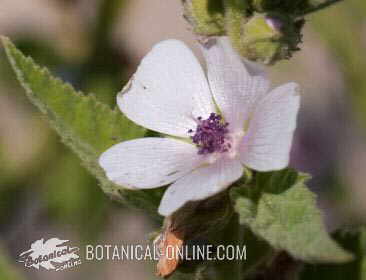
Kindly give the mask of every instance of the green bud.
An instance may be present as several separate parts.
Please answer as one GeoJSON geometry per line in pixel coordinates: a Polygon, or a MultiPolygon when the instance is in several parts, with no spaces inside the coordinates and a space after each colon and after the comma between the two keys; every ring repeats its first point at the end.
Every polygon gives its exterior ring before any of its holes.
{"type": "Polygon", "coordinates": [[[224,10],[223,5],[221,1],[203,0],[183,0],[184,10],[184,15],[187,20],[193,27],[194,32],[197,34],[206,36],[219,35],[224,35],[225,31],[224,26],[224,10]]]}
{"type": "Polygon", "coordinates": [[[217,237],[218,232],[226,226],[233,213],[233,208],[228,191],[223,192],[204,200],[188,202],[185,206],[181,208],[169,217],[171,227],[183,237],[185,241],[192,240],[199,238],[203,238],[211,241],[217,237]]]}
{"type": "MultiPolygon", "coordinates": [[[[294,51],[298,50],[298,45],[301,41],[301,32],[303,21],[295,20],[296,16],[292,17],[291,13],[281,12],[271,6],[276,5],[277,9],[281,6],[289,8],[290,6],[286,4],[288,0],[253,0],[249,1],[239,0],[183,0],[186,19],[190,22],[195,33],[204,37],[227,35],[231,40],[233,46],[242,56],[250,60],[266,64],[272,64],[280,60],[289,58],[294,51]],[[263,10],[263,13],[254,12],[253,9],[263,10]],[[272,8],[278,12],[270,12],[269,8],[272,8]]],[[[304,1],[308,0],[290,0],[291,6],[294,2],[304,1]]]]}
{"type": "Polygon", "coordinates": [[[298,45],[301,41],[301,29],[304,21],[295,21],[287,16],[279,14],[264,14],[256,13],[247,22],[243,22],[240,27],[240,32],[228,32],[234,47],[240,54],[250,60],[267,64],[272,64],[283,59],[287,59],[292,56],[292,53],[298,49],[298,45]]]}

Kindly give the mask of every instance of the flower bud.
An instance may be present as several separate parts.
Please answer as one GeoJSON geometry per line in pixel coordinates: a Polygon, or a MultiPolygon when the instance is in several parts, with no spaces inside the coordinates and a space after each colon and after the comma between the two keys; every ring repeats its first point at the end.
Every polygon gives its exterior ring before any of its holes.
{"type": "Polygon", "coordinates": [[[220,35],[224,35],[225,31],[224,24],[224,10],[223,5],[221,1],[203,0],[182,0],[184,8],[184,16],[188,22],[193,26],[193,30],[196,34],[205,36],[220,35]]]}
{"type": "Polygon", "coordinates": [[[301,31],[304,21],[298,19],[295,13],[299,7],[295,3],[308,3],[304,0],[288,0],[281,2],[281,6],[277,1],[267,0],[254,0],[250,1],[236,0],[217,1],[209,0],[183,0],[185,13],[186,18],[193,27],[194,32],[203,39],[212,36],[228,36],[234,47],[243,57],[253,61],[265,64],[272,64],[280,60],[290,58],[293,52],[298,50],[298,45],[301,41],[301,31]]]}
{"type": "Polygon", "coordinates": [[[301,41],[301,33],[302,23],[296,22],[289,17],[278,14],[262,14],[256,13],[244,24],[238,38],[236,33],[235,38],[232,38],[233,45],[240,54],[250,60],[267,64],[272,64],[279,60],[291,58],[293,51],[298,50],[298,45],[301,41]]]}

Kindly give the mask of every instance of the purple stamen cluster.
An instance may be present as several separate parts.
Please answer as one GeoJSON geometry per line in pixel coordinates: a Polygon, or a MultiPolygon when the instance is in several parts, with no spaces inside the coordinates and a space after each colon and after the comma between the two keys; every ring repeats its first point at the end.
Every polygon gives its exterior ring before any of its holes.
{"type": "Polygon", "coordinates": [[[208,119],[204,120],[200,117],[197,118],[198,125],[196,131],[190,130],[189,129],[188,133],[195,133],[191,138],[193,142],[197,145],[198,149],[198,154],[206,155],[207,154],[217,152],[221,153],[226,152],[232,147],[228,139],[227,135],[229,131],[227,127],[228,127],[229,123],[222,122],[222,118],[219,114],[211,113],[208,119]]]}

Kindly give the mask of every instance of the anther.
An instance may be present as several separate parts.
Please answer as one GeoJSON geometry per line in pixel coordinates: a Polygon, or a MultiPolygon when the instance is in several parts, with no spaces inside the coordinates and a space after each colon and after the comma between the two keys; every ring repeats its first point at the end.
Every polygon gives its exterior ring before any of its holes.
{"type": "MultiPolygon", "coordinates": [[[[229,123],[222,122],[222,117],[215,113],[211,113],[208,119],[204,120],[202,117],[198,117],[197,120],[198,125],[194,135],[190,137],[197,146],[199,148],[198,153],[204,155],[216,152],[221,153],[228,152],[231,147],[228,137],[228,129],[229,123]]],[[[194,132],[191,128],[188,132],[189,134],[194,132]]]]}

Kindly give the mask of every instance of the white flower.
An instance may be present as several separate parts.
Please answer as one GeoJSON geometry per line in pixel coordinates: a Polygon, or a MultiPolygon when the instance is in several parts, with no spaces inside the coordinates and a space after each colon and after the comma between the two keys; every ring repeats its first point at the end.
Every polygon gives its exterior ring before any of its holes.
{"type": "Polygon", "coordinates": [[[169,40],[158,43],[143,60],[133,78],[125,89],[118,95],[117,100],[120,109],[129,119],[144,127],[173,137],[162,138],[154,137],[144,138],[128,141],[115,145],[101,155],[99,162],[109,179],[119,185],[133,189],[149,189],[171,184],[163,196],[158,212],[167,217],[187,202],[204,199],[222,191],[242,176],[245,166],[260,171],[278,170],[287,167],[300,99],[296,83],[289,83],[269,91],[269,83],[263,75],[254,76],[248,73],[239,56],[234,52],[226,38],[220,38],[217,43],[203,49],[207,65],[207,77],[191,51],[181,41],[169,40]]]}

